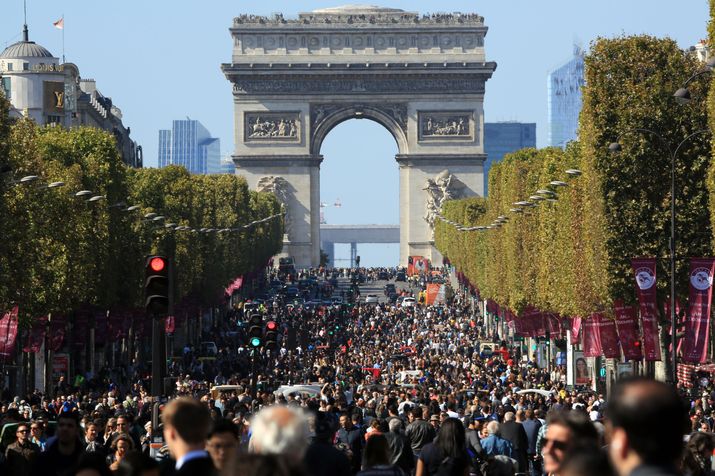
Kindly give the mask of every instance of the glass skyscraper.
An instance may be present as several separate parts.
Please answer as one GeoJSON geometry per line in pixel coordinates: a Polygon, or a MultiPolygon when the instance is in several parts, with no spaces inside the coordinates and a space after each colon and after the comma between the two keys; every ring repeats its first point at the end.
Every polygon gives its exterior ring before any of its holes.
{"type": "Polygon", "coordinates": [[[584,54],[582,49],[574,44],[574,55],[568,62],[551,72],[548,76],[547,84],[548,94],[548,119],[549,127],[548,142],[550,146],[564,147],[568,142],[577,139],[578,120],[582,104],[582,88],[585,84],[584,75],[584,54]]]}
{"type": "Polygon", "coordinates": [[[160,168],[169,165],[182,165],[191,173],[200,174],[214,174],[221,173],[220,140],[212,137],[208,130],[198,121],[186,118],[186,120],[173,120],[172,130],[159,130],[159,151],[158,163],[160,168]]]}
{"type": "Polygon", "coordinates": [[[509,122],[484,123],[484,150],[487,155],[487,159],[484,166],[484,192],[486,197],[488,190],[488,173],[491,165],[501,161],[504,155],[528,147],[536,147],[536,123],[531,123],[509,122]]]}

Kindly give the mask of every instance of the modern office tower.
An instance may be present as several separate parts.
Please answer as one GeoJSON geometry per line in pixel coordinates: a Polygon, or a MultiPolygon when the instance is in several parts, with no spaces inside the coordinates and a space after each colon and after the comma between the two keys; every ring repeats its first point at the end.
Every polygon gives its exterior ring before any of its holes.
{"type": "Polygon", "coordinates": [[[486,197],[488,191],[488,175],[491,165],[501,161],[504,155],[528,147],[536,147],[536,123],[506,122],[497,122],[495,123],[485,123],[484,134],[484,150],[487,155],[487,159],[484,166],[484,170],[485,184],[484,188],[486,197]]]}
{"type": "Polygon", "coordinates": [[[585,84],[584,75],[584,52],[578,45],[574,45],[574,55],[569,61],[552,71],[548,76],[547,86],[548,92],[548,119],[549,127],[548,142],[549,146],[565,147],[568,142],[577,139],[578,120],[582,104],[582,88],[585,84]]]}
{"type": "Polygon", "coordinates": [[[220,140],[212,137],[208,130],[198,121],[187,118],[183,120],[173,120],[172,130],[159,130],[158,164],[160,168],[169,165],[180,165],[185,167],[189,172],[199,174],[208,174],[221,173],[220,140]]]}

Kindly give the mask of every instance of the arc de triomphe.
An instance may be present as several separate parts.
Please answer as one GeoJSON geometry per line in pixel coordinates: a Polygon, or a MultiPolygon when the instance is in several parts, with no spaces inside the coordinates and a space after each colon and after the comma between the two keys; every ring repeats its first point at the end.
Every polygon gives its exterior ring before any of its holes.
{"type": "Polygon", "coordinates": [[[221,65],[225,76],[232,82],[235,111],[235,172],[246,177],[251,188],[275,191],[287,211],[283,253],[293,256],[297,266],[317,266],[320,255],[320,151],[323,138],[339,123],[352,118],[367,118],[382,124],[393,136],[397,144],[400,181],[400,258],[403,265],[411,254],[437,258],[433,243],[434,214],[444,199],[483,194],[483,104],[485,84],[497,66],[485,60],[484,39],[488,29],[477,14],[440,14],[428,16],[396,9],[363,6],[347,6],[300,13],[297,19],[243,15],[235,18],[231,30],[233,41],[232,63],[221,65]]]}

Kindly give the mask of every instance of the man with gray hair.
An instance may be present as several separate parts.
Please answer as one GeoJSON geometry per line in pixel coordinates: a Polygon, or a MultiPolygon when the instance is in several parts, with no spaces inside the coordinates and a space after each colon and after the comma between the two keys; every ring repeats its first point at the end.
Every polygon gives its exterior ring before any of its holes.
{"type": "Polygon", "coordinates": [[[390,464],[399,466],[406,474],[410,474],[414,466],[414,454],[412,450],[409,438],[405,435],[402,421],[398,418],[392,418],[388,424],[389,432],[384,435],[387,440],[390,452],[390,464]]]}
{"type": "Polygon", "coordinates": [[[523,426],[520,422],[523,418],[523,412],[515,419],[515,414],[512,412],[506,412],[504,415],[504,421],[500,429],[500,436],[507,440],[511,443],[513,450],[513,456],[518,462],[520,472],[527,472],[528,468],[527,452],[528,442],[528,438],[525,430],[523,426]]]}
{"type": "Polygon", "coordinates": [[[509,441],[499,436],[500,426],[498,422],[494,421],[490,421],[487,425],[487,430],[488,436],[481,440],[481,446],[486,454],[491,456],[504,455],[513,458],[513,447],[509,441]]]}
{"type": "Polygon", "coordinates": [[[300,464],[310,441],[310,434],[307,417],[302,409],[292,406],[274,405],[263,409],[256,414],[251,422],[252,435],[249,444],[249,451],[258,454],[283,456],[289,464],[300,464]]]}

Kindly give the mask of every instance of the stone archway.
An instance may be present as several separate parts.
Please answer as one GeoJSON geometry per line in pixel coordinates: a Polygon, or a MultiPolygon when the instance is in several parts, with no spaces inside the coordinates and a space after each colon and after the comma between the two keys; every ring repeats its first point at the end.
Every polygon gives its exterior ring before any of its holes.
{"type": "Polygon", "coordinates": [[[475,14],[446,14],[426,16],[400,10],[374,7],[351,6],[299,14],[298,19],[244,15],[235,18],[231,32],[234,43],[232,62],[221,67],[233,87],[236,150],[234,156],[237,173],[245,176],[251,187],[273,190],[280,184],[278,194],[286,206],[289,222],[283,252],[294,257],[298,266],[316,266],[320,259],[319,190],[320,145],[334,126],[351,118],[368,118],[381,124],[393,135],[398,145],[397,161],[400,167],[400,261],[405,264],[409,255],[421,255],[437,260],[432,234],[434,213],[444,199],[472,195],[483,195],[483,105],[485,85],[497,64],[485,61],[484,40],[487,30],[481,17],[475,14]]]}

